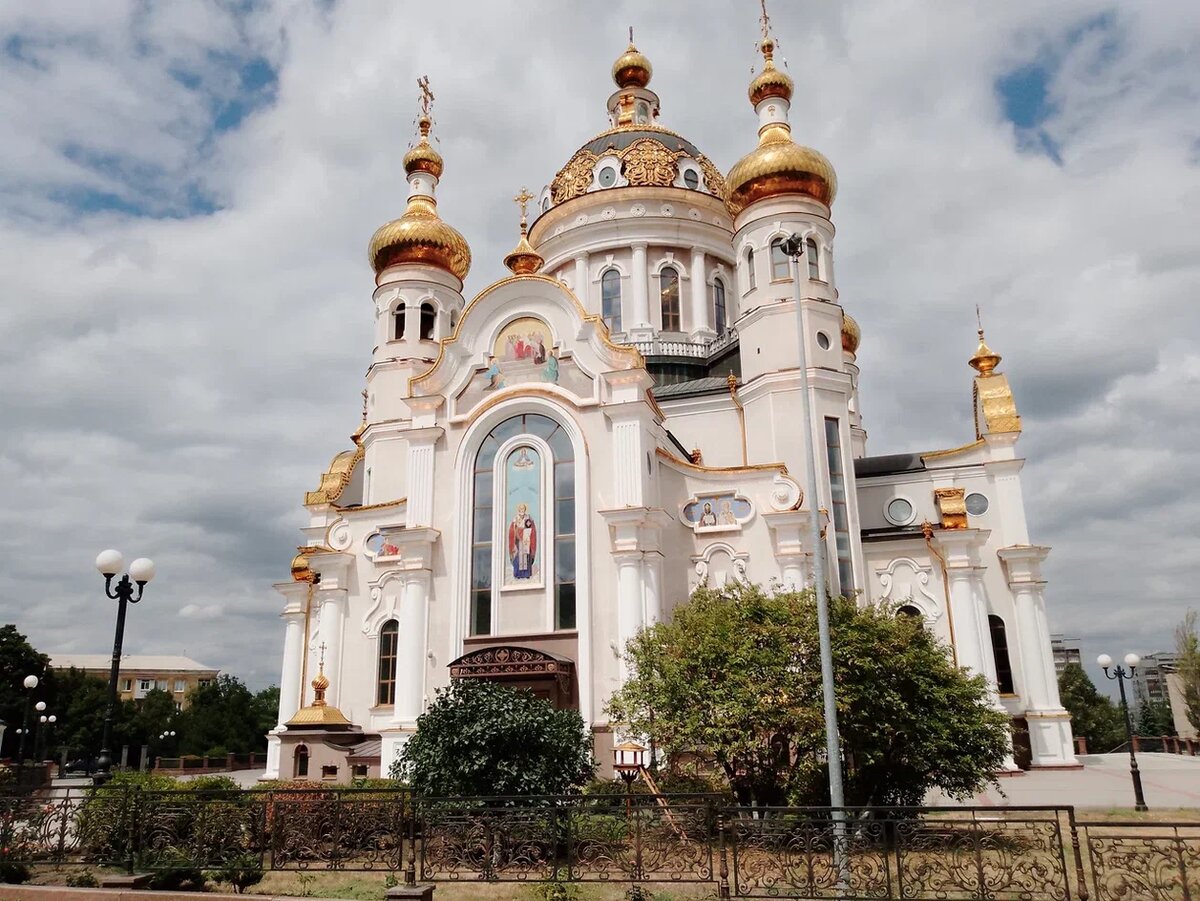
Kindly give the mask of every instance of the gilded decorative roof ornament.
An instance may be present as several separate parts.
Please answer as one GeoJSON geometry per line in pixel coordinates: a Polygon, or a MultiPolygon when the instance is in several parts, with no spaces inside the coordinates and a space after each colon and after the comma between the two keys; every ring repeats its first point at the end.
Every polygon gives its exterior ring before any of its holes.
{"type": "Polygon", "coordinates": [[[629,44],[626,50],[617,58],[612,67],[612,76],[614,81],[619,88],[645,88],[650,82],[653,70],[649,59],[637,49],[633,41],[633,27],[629,28],[629,44]]]}
{"type": "Polygon", "coordinates": [[[965,529],[968,525],[965,501],[965,489],[960,487],[953,488],[938,488],[934,490],[935,504],[939,512],[941,521],[941,528],[950,530],[965,529]]]}
{"type": "Polygon", "coordinates": [[[843,322],[841,330],[841,339],[843,351],[855,357],[861,340],[861,329],[856,320],[848,313],[843,310],[843,322]]]}
{"type": "Polygon", "coordinates": [[[796,143],[786,116],[793,90],[792,80],[774,65],[775,41],[769,36],[770,26],[764,3],[761,20],[763,36],[759,46],[764,58],[763,70],[750,82],[749,97],[761,120],[758,147],[737,162],[727,175],[727,209],[734,216],[755,202],[770,197],[789,194],[807,195],[828,206],[832,204],[837,188],[836,174],[829,160],[816,150],[796,143]],[[773,98],[777,102],[758,109],[766,101],[773,98]]]}
{"type": "Polygon", "coordinates": [[[447,270],[461,280],[465,279],[471,264],[470,248],[463,236],[437,216],[434,188],[444,169],[443,159],[428,141],[432,125],[431,107],[434,97],[426,76],[417,80],[421,93],[421,113],[418,119],[419,141],[404,157],[404,167],[411,187],[407,207],[402,216],[380,227],[373,236],[369,245],[369,258],[376,275],[389,267],[404,263],[431,265],[447,270]]]}
{"type": "Polygon", "coordinates": [[[352,478],[354,469],[363,458],[364,450],[360,444],[355,449],[340,452],[333,458],[329,467],[323,475],[317,491],[307,492],[305,496],[305,505],[309,506],[336,502],[352,478]]]}
{"type": "MultiPolygon", "coordinates": [[[[979,374],[974,380],[973,393],[977,439],[988,433],[1018,433],[1022,431],[1022,425],[1013,394],[1006,376],[995,370],[1002,358],[986,344],[981,321],[979,321],[978,333],[979,343],[969,363],[979,374]]],[[[977,320],[980,315],[977,306],[977,320]]]]}
{"type": "Polygon", "coordinates": [[[323,672],[324,653],[326,646],[324,642],[320,646],[319,674],[310,682],[314,692],[314,699],[311,704],[300,709],[285,725],[290,726],[306,726],[347,727],[353,725],[338,708],[329,705],[325,698],[325,694],[331,684],[323,672]]]}
{"type": "Polygon", "coordinates": [[[544,260],[536,251],[529,242],[527,236],[528,231],[527,220],[527,203],[535,196],[524,187],[513,199],[520,207],[520,237],[515,249],[504,258],[504,263],[514,274],[523,275],[535,273],[542,267],[544,260]]]}
{"type": "Polygon", "coordinates": [[[678,159],[682,154],[668,150],[661,142],[645,138],[634,142],[620,154],[623,164],[623,173],[630,185],[664,187],[673,185],[678,175],[678,159]]]}

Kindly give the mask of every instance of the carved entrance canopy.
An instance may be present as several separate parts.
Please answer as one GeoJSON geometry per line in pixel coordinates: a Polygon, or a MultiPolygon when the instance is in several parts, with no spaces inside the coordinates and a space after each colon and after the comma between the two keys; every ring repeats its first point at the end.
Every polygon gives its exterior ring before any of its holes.
{"type": "Polygon", "coordinates": [[[551,683],[554,689],[548,698],[557,706],[571,698],[575,664],[569,659],[534,649],[514,646],[497,646],[471,651],[449,664],[452,679],[468,678],[518,682],[534,689],[535,694],[543,694],[535,688],[537,683],[551,683]]]}

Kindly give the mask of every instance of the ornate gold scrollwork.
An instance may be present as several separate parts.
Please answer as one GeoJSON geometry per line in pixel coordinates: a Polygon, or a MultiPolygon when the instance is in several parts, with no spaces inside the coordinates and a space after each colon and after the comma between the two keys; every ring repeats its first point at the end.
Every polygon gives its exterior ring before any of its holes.
{"type": "Polygon", "coordinates": [[[704,183],[710,192],[724,201],[727,195],[727,189],[724,177],[711,160],[702,154],[698,154],[696,160],[700,166],[704,177],[704,183]]]}
{"type": "Polygon", "coordinates": [[[624,167],[624,175],[631,186],[671,186],[675,181],[678,174],[677,161],[680,155],[669,150],[660,142],[649,139],[641,139],[633,143],[620,154],[624,167]]]}
{"type": "Polygon", "coordinates": [[[557,204],[585,193],[592,184],[594,167],[598,159],[592,152],[580,149],[558,173],[551,184],[552,202],[557,204]]]}

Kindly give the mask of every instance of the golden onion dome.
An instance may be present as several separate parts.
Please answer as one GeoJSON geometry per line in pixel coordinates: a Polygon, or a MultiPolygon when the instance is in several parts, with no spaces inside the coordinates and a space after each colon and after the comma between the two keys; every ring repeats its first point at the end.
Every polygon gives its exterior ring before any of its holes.
{"type": "Polygon", "coordinates": [[[760,46],[765,59],[763,70],[751,82],[748,93],[751,104],[756,107],[761,101],[770,97],[777,97],[789,101],[793,95],[794,85],[793,80],[782,70],[777,69],[773,61],[774,43],[769,37],[763,40],[760,46]]]}
{"type": "Polygon", "coordinates": [[[638,50],[631,40],[626,50],[614,63],[612,69],[612,78],[619,88],[627,88],[631,87],[644,88],[649,84],[652,76],[652,66],[648,58],[638,50]]]}
{"type": "MultiPolygon", "coordinates": [[[[315,691],[322,692],[328,689],[330,684],[329,679],[324,675],[323,668],[312,681],[311,685],[315,691]]],[[[323,703],[324,699],[320,697],[319,701],[323,703]]]]}
{"type": "Polygon", "coordinates": [[[428,116],[422,116],[418,122],[421,136],[417,144],[406,153],[403,159],[403,165],[407,174],[411,174],[416,171],[422,171],[430,174],[435,178],[440,178],[444,168],[444,163],[442,157],[430,143],[428,137],[431,126],[431,121],[428,116]]]}
{"type": "Polygon", "coordinates": [[[311,570],[308,557],[302,553],[298,553],[293,559],[291,563],[291,574],[294,581],[301,582],[313,582],[315,578],[315,573],[311,570]]]}
{"type": "Polygon", "coordinates": [[[735,216],[749,205],[764,198],[786,194],[805,194],[828,206],[832,204],[837,188],[836,174],[829,160],[816,150],[795,143],[786,124],[771,124],[762,130],[759,146],[735,164],[726,177],[728,210],[735,216]]]}
{"type": "Polygon", "coordinates": [[[861,330],[859,325],[855,319],[848,313],[843,310],[843,322],[841,332],[841,338],[843,350],[847,353],[855,356],[861,340],[861,330]]]}
{"type": "Polygon", "coordinates": [[[382,226],[374,233],[369,245],[369,259],[377,275],[391,266],[403,263],[414,263],[432,265],[449,271],[462,281],[470,270],[471,254],[468,243],[460,233],[437,216],[435,198],[414,194],[409,198],[407,209],[401,217],[382,226]]]}

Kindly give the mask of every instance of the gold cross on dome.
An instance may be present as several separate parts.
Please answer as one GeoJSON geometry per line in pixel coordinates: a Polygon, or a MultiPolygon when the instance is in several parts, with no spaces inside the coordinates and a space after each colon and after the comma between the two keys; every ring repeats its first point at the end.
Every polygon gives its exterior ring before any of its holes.
{"type": "Polygon", "coordinates": [[[770,24],[769,15],[766,8],[766,0],[760,0],[761,11],[760,24],[763,38],[765,39],[769,36],[770,24]]]}
{"type": "Polygon", "coordinates": [[[424,75],[417,79],[417,83],[421,93],[420,103],[422,116],[430,117],[432,103],[435,97],[430,87],[428,76],[424,75]]]}
{"type": "Polygon", "coordinates": [[[979,303],[974,306],[976,307],[977,321],[978,333],[981,339],[982,339],[984,332],[981,319],[981,313],[979,303]]]}
{"type": "Polygon", "coordinates": [[[319,668],[323,670],[323,664],[325,653],[326,647],[326,643],[322,642],[319,646],[320,655],[319,662],[319,668]]]}
{"type": "Polygon", "coordinates": [[[534,195],[528,191],[527,187],[523,187],[520,192],[512,199],[520,206],[521,220],[521,226],[524,227],[527,222],[527,205],[530,200],[534,199],[534,195]]]}
{"type": "Polygon", "coordinates": [[[368,390],[364,388],[361,393],[362,401],[362,418],[363,422],[366,422],[368,414],[368,390]]]}

